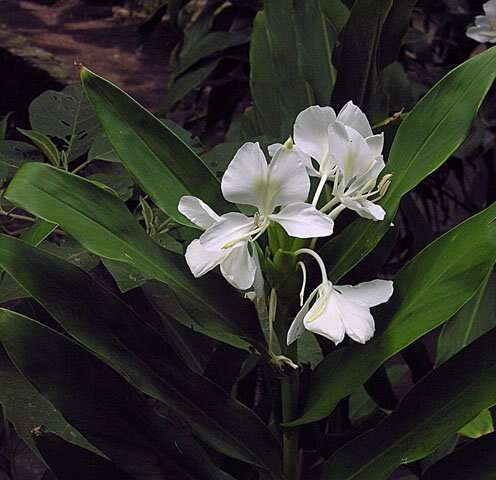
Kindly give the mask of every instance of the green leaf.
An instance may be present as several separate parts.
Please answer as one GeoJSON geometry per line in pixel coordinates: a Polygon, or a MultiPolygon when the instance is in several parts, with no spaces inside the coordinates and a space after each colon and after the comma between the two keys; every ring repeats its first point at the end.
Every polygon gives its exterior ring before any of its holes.
{"type": "MultiPolygon", "coordinates": [[[[483,282],[477,293],[456,315],[444,325],[438,340],[436,352],[436,365],[440,365],[477,338],[496,326],[496,277],[494,272],[490,272],[483,282]]],[[[463,428],[459,433],[470,438],[475,438],[492,432],[494,428],[491,414],[487,410],[482,412],[479,416],[463,428]]]]}
{"type": "Polygon", "coordinates": [[[274,469],[278,461],[278,445],[271,433],[251,411],[231,398],[222,390],[203,376],[196,374],[185,367],[180,359],[167,350],[162,337],[153,329],[142,322],[130,308],[115,296],[101,287],[87,274],[75,266],[8,236],[0,235],[0,265],[36,299],[65,330],[85,346],[93,351],[134,385],[148,395],[161,401],[178,416],[188,423],[191,429],[209,445],[227,454],[248,462],[274,469]],[[51,279],[47,286],[43,280],[47,278],[51,279]],[[67,285],[74,286],[68,290],[67,285]]]}
{"type": "Polygon", "coordinates": [[[44,459],[51,469],[59,479],[83,480],[94,479],[121,480],[134,480],[131,476],[108,460],[85,449],[64,440],[54,433],[39,429],[34,435],[34,440],[44,459]]]}
{"type": "Polygon", "coordinates": [[[332,55],[335,44],[329,37],[326,19],[320,7],[321,0],[302,0],[295,2],[294,22],[295,26],[298,61],[303,77],[312,92],[312,99],[311,103],[325,106],[329,104],[335,80],[335,71],[332,61],[332,55]]]}
{"type": "Polygon", "coordinates": [[[396,61],[398,58],[405,34],[407,33],[410,23],[410,19],[417,0],[398,0],[394,1],[384,24],[380,41],[380,47],[378,53],[379,70],[381,70],[396,61]]]}
{"type": "Polygon", "coordinates": [[[341,37],[342,43],[339,58],[337,79],[333,95],[333,104],[336,108],[340,108],[351,99],[371,118],[373,123],[380,121],[387,115],[387,103],[379,82],[379,72],[377,63],[378,52],[383,26],[394,0],[355,0],[350,17],[341,37]]]}
{"type": "Polygon", "coordinates": [[[217,67],[221,60],[219,57],[218,59],[214,59],[199,67],[186,72],[176,77],[168,89],[165,101],[164,110],[169,110],[178,102],[193,90],[200,86],[214,71],[217,67]]]}
{"type": "Polygon", "coordinates": [[[496,203],[489,208],[467,220],[432,243],[405,266],[394,281],[394,294],[390,301],[374,315],[382,320],[374,337],[365,346],[357,343],[331,353],[321,362],[312,375],[309,397],[302,416],[291,425],[303,424],[318,420],[328,415],[340,400],[360,387],[385,361],[453,316],[476,292],[496,261],[496,203]]]}
{"type": "Polygon", "coordinates": [[[456,480],[494,480],[496,477],[496,471],[494,463],[494,459],[496,454],[496,434],[491,434],[464,446],[439,461],[426,471],[422,476],[422,480],[439,480],[443,479],[456,480]]]}
{"type": "Polygon", "coordinates": [[[149,238],[123,203],[113,195],[85,179],[43,164],[27,164],[20,170],[7,189],[6,197],[15,204],[41,218],[59,225],[89,251],[99,256],[127,263],[141,271],[145,275],[160,280],[172,288],[192,318],[192,323],[200,322],[212,337],[246,349],[246,341],[253,342],[263,350],[262,338],[253,306],[218,276],[213,273],[197,280],[191,274],[183,257],[166,251],[149,238]]]}
{"type": "Polygon", "coordinates": [[[43,154],[50,162],[54,166],[60,166],[60,156],[58,151],[56,147],[52,141],[45,135],[39,132],[32,130],[31,131],[19,128],[16,129],[30,139],[34,144],[43,154]]]}
{"type": "Polygon", "coordinates": [[[482,410],[496,404],[496,357],[494,353],[494,343],[496,339],[496,328],[480,338],[422,379],[404,398],[396,410],[375,428],[347,444],[339,450],[324,464],[321,480],[336,478],[343,480],[386,480],[398,466],[423,458],[482,410]]]}
{"type": "Polygon", "coordinates": [[[394,218],[402,196],[416,186],[426,177],[444,163],[463,141],[469,132],[471,124],[482,102],[496,75],[496,49],[492,48],[470,59],[449,73],[421,99],[401,124],[394,140],[385,171],[394,175],[390,189],[381,203],[387,214],[383,222],[374,222],[361,218],[356,220],[339,235],[328,242],[320,251],[330,267],[330,280],[336,281],[363,259],[377,244],[389,228],[390,223],[394,218]]]}
{"type": "Polygon", "coordinates": [[[320,0],[320,7],[326,19],[326,22],[328,26],[328,32],[331,50],[334,50],[334,47],[337,43],[339,36],[349,19],[350,12],[347,6],[340,0],[320,0]]]}
{"type": "Polygon", "coordinates": [[[8,128],[9,120],[11,116],[14,112],[8,112],[7,114],[3,116],[0,120],[0,141],[6,140],[6,136],[8,128]]]}
{"type": "Polygon", "coordinates": [[[138,392],[117,373],[80,345],[44,325],[16,312],[0,309],[0,340],[12,361],[44,397],[58,409],[69,423],[75,427],[94,445],[110,459],[138,480],[162,480],[170,475],[174,479],[187,480],[204,479],[215,480],[216,468],[208,462],[208,458],[186,433],[155,413],[142,395],[138,392]]]}
{"type": "Polygon", "coordinates": [[[180,60],[176,75],[181,75],[198,62],[207,58],[214,54],[221,52],[226,49],[237,46],[249,43],[249,33],[240,31],[214,31],[206,34],[199,39],[186,50],[182,49],[180,56],[180,60]]]}
{"type": "Polygon", "coordinates": [[[97,160],[101,160],[110,162],[115,163],[120,163],[120,159],[118,157],[115,153],[110,142],[106,136],[101,132],[95,139],[92,144],[88,152],[88,161],[97,160]]]}
{"type": "Polygon", "coordinates": [[[104,185],[110,188],[121,200],[126,201],[132,198],[134,186],[134,180],[127,170],[121,165],[117,163],[106,163],[108,164],[101,165],[97,173],[94,173],[85,177],[90,180],[104,185]]]}
{"type": "Polygon", "coordinates": [[[299,69],[295,28],[293,21],[294,10],[292,0],[275,0],[270,2],[265,2],[264,9],[255,16],[250,47],[250,89],[260,129],[267,136],[285,140],[291,133],[294,121],[299,112],[312,104],[312,97],[299,69]]]}
{"type": "Polygon", "coordinates": [[[491,433],[494,432],[494,427],[493,423],[492,416],[489,410],[485,409],[478,416],[472,420],[461,429],[459,430],[459,434],[469,438],[478,438],[491,433]]]}
{"type": "Polygon", "coordinates": [[[22,164],[29,162],[43,162],[43,156],[39,150],[39,149],[27,143],[18,141],[10,141],[9,140],[0,142],[0,175],[5,177],[8,176],[12,176],[22,164]]]}
{"type": "Polygon", "coordinates": [[[222,197],[218,181],[193,150],[189,147],[165,125],[116,86],[84,68],[81,72],[81,77],[86,94],[95,110],[103,128],[115,151],[124,165],[132,174],[140,185],[150,196],[159,208],[180,223],[191,225],[177,210],[178,202],[183,195],[193,195],[199,197],[220,214],[233,209],[222,197]]]}
{"type": "Polygon", "coordinates": [[[0,391],[0,401],[6,412],[6,416],[14,426],[16,432],[34,452],[37,452],[35,444],[32,439],[31,433],[32,429],[42,424],[65,439],[86,448],[92,448],[79,432],[69,425],[58,410],[37,391],[16,368],[0,345],[0,383],[2,387],[0,391]]]}
{"type": "Polygon", "coordinates": [[[29,108],[30,121],[32,129],[43,134],[64,140],[67,146],[65,152],[69,163],[88,151],[99,130],[98,122],[94,113],[85,98],[80,85],[70,85],[60,92],[49,90],[45,91],[32,102],[29,108]]]}

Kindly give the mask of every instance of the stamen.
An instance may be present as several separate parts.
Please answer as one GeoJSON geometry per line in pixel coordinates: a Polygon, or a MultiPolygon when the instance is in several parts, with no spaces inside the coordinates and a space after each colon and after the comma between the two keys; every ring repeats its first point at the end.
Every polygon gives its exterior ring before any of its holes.
{"type": "Polygon", "coordinates": [[[255,238],[250,240],[250,241],[254,241],[255,240],[265,231],[268,226],[268,222],[264,221],[260,226],[236,239],[234,239],[228,242],[222,246],[222,249],[227,249],[232,247],[236,244],[242,241],[249,239],[253,235],[260,234],[255,237],[255,238]]]}
{"type": "Polygon", "coordinates": [[[328,279],[325,265],[321,257],[314,251],[310,249],[306,248],[301,248],[294,252],[296,256],[297,255],[306,254],[312,256],[319,266],[320,270],[321,270],[322,280],[323,283],[328,282],[328,279]]]}
{"type": "Polygon", "coordinates": [[[316,207],[322,193],[325,186],[325,184],[328,178],[328,175],[323,175],[320,179],[319,183],[314,196],[312,203],[313,206],[316,207]]]}
{"type": "Polygon", "coordinates": [[[302,307],[304,303],[304,295],[306,287],[307,275],[306,267],[304,263],[305,262],[300,261],[297,265],[301,268],[302,274],[302,285],[299,296],[300,298],[300,307],[302,307]]]}

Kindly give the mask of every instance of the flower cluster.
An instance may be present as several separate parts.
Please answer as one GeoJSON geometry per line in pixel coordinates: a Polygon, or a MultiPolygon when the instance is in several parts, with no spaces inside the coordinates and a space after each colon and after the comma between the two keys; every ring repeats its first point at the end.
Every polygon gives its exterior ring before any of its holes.
{"type": "Polygon", "coordinates": [[[219,215],[198,198],[190,196],[182,197],[178,206],[180,212],[204,232],[188,246],[185,259],[196,278],[219,266],[222,274],[229,283],[255,300],[265,296],[263,275],[256,242],[272,224],[279,224],[291,238],[309,239],[309,248],[301,248],[292,253],[296,255],[310,254],[318,262],[322,273],[322,283],[310,294],[297,315],[288,333],[288,344],[297,339],[305,328],[328,338],[337,344],[348,334],[353,340],[363,343],[373,336],[374,322],[370,312],[371,307],[387,301],[392,293],[392,281],[375,280],[355,286],[334,286],[328,279],[323,261],[312,248],[316,238],[332,236],[335,218],[346,208],[365,218],[377,221],[384,220],[385,211],[374,202],[384,195],[391,181],[390,175],[386,175],[378,182],[379,175],[385,166],[382,153],[384,140],[382,134],[374,135],[367,116],[350,101],[337,115],[331,107],[312,106],[300,113],[295,122],[293,136],[284,144],[269,145],[270,164],[259,143],[245,143],[237,152],[222,178],[221,187],[224,198],[234,204],[256,207],[255,213],[249,216],[237,211],[219,215]],[[315,192],[310,203],[311,177],[317,177],[315,192]],[[327,187],[327,202],[322,202],[321,197],[327,187]]]}
{"type": "Polygon", "coordinates": [[[486,15],[478,15],[475,19],[475,25],[468,28],[466,33],[468,37],[482,43],[496,43],[496,0],[491,0],[482,5],[486,15]]]}

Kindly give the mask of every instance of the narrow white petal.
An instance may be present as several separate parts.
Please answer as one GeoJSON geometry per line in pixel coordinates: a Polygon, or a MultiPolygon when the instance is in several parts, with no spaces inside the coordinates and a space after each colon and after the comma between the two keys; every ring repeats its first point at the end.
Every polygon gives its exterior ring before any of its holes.
{"type": "Polygon", "coordinates": [[[205,274],[220,264],[220,263],[228,253],[228,252],[220,250],[208,250],[202,246],[198,239],[197,239],[190,243],[186,250],[185,259],[193,275],[197,278],[205,274]]]}
{"type": "Polygon", "coordinates": [[[191,221],[195,225],[205,230],[221,219],[210,207],[201,200],[192,196],[182,196],[178,205],[178,211],[191,221]]]}
{"type": "Polygon", "coordinates": [[[310,180],[305,167],[302,162],[302,157],[295,148],[289,149],[282,147],[275,154],[269,166],[266,186],[267,190],[262,213],[269,214],[278,206],[285,205],[295,202],[303,202],[307,199],[310,189],[310,180]]]}
{"type": "Polygon", "coordinates": [[[275,143],[268,146],[268,152],[270,157],[272,158],[279,149],[283,147],[283,144],[279,143],[275,143]]]}
{"type": "Polygon", "coordinates": [[[306,238],[323,237],[332,235],[334,224],[332,220],[329,216],[324,214],[311,205],[306,203],[293,203],[285,207],[277,214],[270,215],[270,219],[281,225],[291,237],[306,238]]]}
{"type": "Polygon", "coordinates": [[[303,321],[309,310],[310,304],[319,291],[319,286],[313,291],[311,292],[308,298],[301,308],[297,314],[288,331],[287,336],[287,344],[289,345],[299,338],[303,334],[304,330],[304,325],[303,321]]]}
{"type": "Polygon", "coordinates": [[[328,128],[336,119],[336,115],[334,111],[331,107],[327,107],[311,106],[300,113],[295,120],[294,129],[294,141],[297,147],[306,154],[312,157],[319,163],[323,162],[328,154],[328,128]]]}
{"type": "Polygon", "coordinates": [[[334,288],[343,294],[345,298],[356,303],[361,304],[367,307],[372,307],[387,302],[393,293],[393,282],[386,280],[376,279],[371,281],[361,283],[355,286],[348,285],[340,286],[335,286],[334,288]]]}
{"type": "Polygon", "coordinates": [[[371,220],[376,221],[380,221],[384,220],[386,214],[384,210],[381,206],[374,203],[366,199],[355,200],[351,200],[345,197],[344,196],[341,200],[343,205],[359,214],[362,217],[371,220]]]}
{"type": "Polygon", "coordinates": [[[366,141],[369,147],[373,153],[375,157],[382,155],[382,151],[384,146],[384,133],[374,135],[366,138],[366,141]]]}
{"type": "Polygon", "coordinates": [[[221,273],[228,282],[236,288],[242,290],[246,290],[253,286],[256,270],[256,264],[254,259],[250,254],[247,242],[242,242],[241,244],[230,249],[229,253],[223,260],[220,265],[221,273]]]}
{"type": "Polygon", "coordinates": [[[222,178],[221,185],[222,193],[226,200],[235,203],[251,205],[259,208],[264,199],[265,188],[264,187],[267,181],[268,165],[264,154],[258,143],[253,143],[247,142],[237,152],[227,169],[222,178]]]}
{"type": "Polygon", "coordinates": [[[361,135],[366,138],[372,136],[373,134],[370,124],[366,116],[359,107],[355,105],[351,100],[341,109],[336,119],[345,125],[354,129],[361,135]]]}
{"type": "Polygon", "coordinates": [[[345,333],[345,328],[343,322],[342,315],[336,298],[338,294],[330,287],[324,294],[319,296],[304,318],[304,325],[306,329],[323,336],[329,339],[337,345],[344,339],[345,333]]]}
{"type": "Polygon", "coordinates": [[[486,15],[495,19],[496,19],[496,0],[489,0],[489,1],[483,4],[483,8],[486,15]]]}
{"type": "Polygon", "coordinates": [[[213,250],[220,249],[230,242],[239,239],[249,233],[254,227],[253,219],[250,218],[240,213],[235,212],[231,212],[221,216],[218,222],[213,225],[202,234],[199,239],[201,244],[206,248],[213,250]]]}
{"type": "Polygon", "coordinates": [[[344,177],[346,183],[370,169],[372,163],[375,162],[376,157],[368,145],[364,137],[355,130],[342,124],[341,122],[335,122],[329,129],[329,143],[331,153],[337,165],[344,177]]]}
{"type": "Polygon", "coordinates": [[[342,315],[342,320],[347,335],[355,341],[363,344],[369,340],[374,335],[375,327],[374,320],[370,312],[369,308],[366,307],[348,300],[344,295],[340,295],[336,300],[339,305],[339,309],[342,315]]]}

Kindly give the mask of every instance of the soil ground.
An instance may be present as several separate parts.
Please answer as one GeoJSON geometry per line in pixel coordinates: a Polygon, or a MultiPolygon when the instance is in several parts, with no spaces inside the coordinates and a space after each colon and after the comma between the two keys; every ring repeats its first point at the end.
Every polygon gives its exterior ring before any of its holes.
{"type": "Polygon", "coordinates": [[[165,28],[157,28],[151,37],[141,41],[137,30],[143,19],[130,16],[128,11],[105,6],[84,4],[79,0],[60,0],[52,5],[44,5],[40,2],[25,0],[0,0],[0,22],[14,35],[21,35],[27,39],[33,47],[40,48],[53,55],[59,65],[63,67],[71,81],[77,82],[78,72],[73,63],[78,62],[117,84],[150,109],[157,109],[165,93],[167,78],[171,70],[169,63],[169,55],[174,43],[174,34],[167,32],[165,28]]]}

